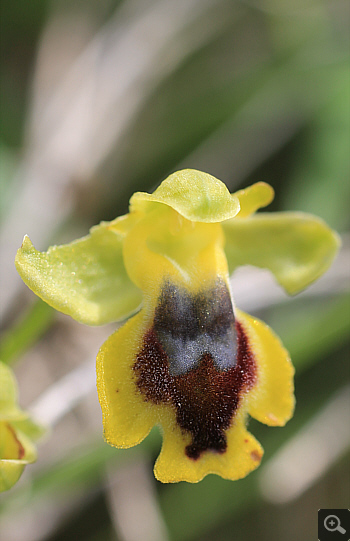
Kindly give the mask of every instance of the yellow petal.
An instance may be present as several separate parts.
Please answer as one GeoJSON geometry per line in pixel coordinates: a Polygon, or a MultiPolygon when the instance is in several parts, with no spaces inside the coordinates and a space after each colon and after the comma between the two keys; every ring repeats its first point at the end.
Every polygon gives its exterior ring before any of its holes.
{"type": "Polygon", "coordinates": [[[216,474],[225,479],[236,480],[244,477],[259,465],[263,454],[263,450],[259,443],[246,429],[246,423],[244,409],[242,406],[234,419],[233,424],[227,432],[227,451],[221,454],[210,451],[203,452],[197,460],[190,459],[186,454],[185,450],[191,439],[188,435],[184,435],[176,424],[164,428],[163,444],[161,452],[156,462],[154,470],[155,478],[164,483],[172,483],[182,481],[194,483],[201,481],[207,474],[216,474]]]}
{"type": "Polygon", "coordinates": [[[8,423],[3,421],[0,424],[0,460],[8,459],[12,459],[19,460],[24,458],[25,453],[25,449],[12,426],[8,423]]]}
{"type": "Polygon", "coordinates": [[[236,309],[236,315],[244,329],[249,340],[249,344],[255,360],[257,369],[257,381],[247,397],[248,411],[251,416],[263,423],[273,426],[283,426],[293,415],[295,401],[294,397],[294,387],[293,383],[294,369],[287,351],[282,345],[280,340],[266,324],[236,309]]]}
{"type": "Polygon", "coordinates": [[[0,423],[0,492],[10,489],[18,480],[22,473],[25,465],[36,460],[36,451],[35,447],[26,435],[9,423],[2,421],[0,423]]]}
{"type": "Polygon", "coordinates": [[[145,402],[136,385],[132,367],[136,360],[137,353],[142,344],[143,337],[150,323],[143,310],[129,320],[123,327],[110,336],[100,349],[97,358],[97,388],[103,416],[104,434],[106,440],[109,444],[121,448],[128,448],[141,442],[160,418],[157,414],[157,408],[151,403],[145,402]]]}
{"type": "Polygon", "coordinates": [[[251,384],[255,381],[255,363],[245,345],[238,353],[237,364],[228,342],[231,338],[232,329],[229,318],[230,313],[234,319],[227,286],[221,281],[210,288],[194,293],[166,282],[155,297],[157,303],[147,305],[123,327],[108,339],[100,351],[97,362],[98,390],[103,413],[105,437],[109,443],[118,447],[131,447],[144,439],[155,424],[160,424],[164,437],[163,447],[155,468],[155,475],[161,482],[175,482],[183,480],[196,483],[209,473],[215,473],[227,479],[237,479],[245,476],[259,464],[262,456],[262,450],[259,444],[247,431],[245,426],[251,384]],[[225,355],[230,357],[230,364],[224,367],[225,355]]]}
{"type": "Polygon", "coordinates": [[[258,182],[253,185],[234,193],[239,200],[240,204],[240,210],[236,217],[237,218],[244,218],[251,215],[255,212],[260,208],[264,207],[270,204],[274,198],[274,191],[272,187],[268,184],[264,182],[258,182]]]}

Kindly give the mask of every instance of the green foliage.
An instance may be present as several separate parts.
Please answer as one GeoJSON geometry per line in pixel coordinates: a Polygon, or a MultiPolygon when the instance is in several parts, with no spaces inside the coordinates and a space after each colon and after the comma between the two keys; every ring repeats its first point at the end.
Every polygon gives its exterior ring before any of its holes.
{"type": "Polygon", "coordinates": [[[23,313],[21,317],[10,329],[3,333],[0,340],[0,359],[5,363],[10,364],[35,343],[45,332],[52,324],[54,313],[53,309],[47,304],[39,300],[37,301],[23,313]]]}

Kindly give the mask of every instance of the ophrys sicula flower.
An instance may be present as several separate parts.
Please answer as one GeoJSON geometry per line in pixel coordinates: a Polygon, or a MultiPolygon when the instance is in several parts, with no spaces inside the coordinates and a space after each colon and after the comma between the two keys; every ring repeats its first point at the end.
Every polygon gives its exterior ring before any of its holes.
{"type": "Polygon", "coordinates": [[[33,441],[43,434],[43,428],[39,426],[30,419],[29,414],[18,406],[17,399],[17,383],[11,369],[0,361],[0,492],[5,491],[12,487],[19,479],[24,469],[25,465],[35,461],[37,456],[36,449],[33,441]]]}
{"type": "Polygon", "coordinates": [[[188,481],[197,482],[211,472],[228,479],[242,478],[260,464],[263,451],[256,439],[247,431],[246,424],[249,415],[268,425],[281,426],[292,416],[294,406],[293,385],[293,368],[288,354],[273,331],[261,321],[242,312],[234,304],[228,276],[237,266],[249,264],[271,270],[280,284],[290,293],[296,293],[320,276],[330,265],[339,245],[338,237],[319,218],[301,213],[255,214],[256,210],[269,204],[273,198],[273,189],[265,183],[259,183],[231,195],[224,184],[210,175],[195,170],[183,170],[168,177],[153,194],[137,193],[131,198],[129,214],[92,228],[89,235],[68,245],[51,247],[46,253],[37,252],[26,236],[16,259],[17,270],[29,287],[46,302],[83,323],[97,325],[134,315],[105,342],[97,356],[97,387],[103,414],[104,432],[107,443],[122,448],[134,446],[143,440],[154,425],[160,425],[163,433],[163,446],[155,466],[155,477],[164,482],[188,481]]]}

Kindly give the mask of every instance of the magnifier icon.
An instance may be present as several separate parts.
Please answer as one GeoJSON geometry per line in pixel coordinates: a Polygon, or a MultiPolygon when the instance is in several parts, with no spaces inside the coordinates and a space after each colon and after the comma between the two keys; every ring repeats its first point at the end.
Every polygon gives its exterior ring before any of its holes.
{"type": "Polygon", "coordinates": [[[340,520],[336,515],[329,515],[325,518],[324,522],[324,526],[327,530],[331,532],[338,531],[343,534],[346,534],[346,530],[345,529],[341,527],[340,520]]]}

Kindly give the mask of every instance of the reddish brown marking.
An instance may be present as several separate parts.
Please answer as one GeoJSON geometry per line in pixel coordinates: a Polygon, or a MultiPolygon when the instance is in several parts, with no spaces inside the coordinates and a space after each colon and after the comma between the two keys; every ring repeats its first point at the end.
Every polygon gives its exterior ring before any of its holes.
{"type": "Polygon", "coordinates": [[[16,457],[8,457],[6,458],[12,459],[16,458],[16,459],[20,460],[24,457],[25,453],[25,450],[23,446],[19,440],[15,431],[11,425],[7,423],[6,426],[7,428],[11,433],[18,446],[18,456],[16,457]]]}
{"type": "Polygon", "coordinates": [[[262,457],[262,455],[259,451],[255,450],[251,452],[251,458],[256,461],[260,461],[262,457]]]}
{"type": "Polygon", "coordinates": [[[241,325],[236,321],[236,327],[238,344],[236,365],[226,370],[219,370],[209,353],[205,353],[199,363],[191,370],[186,373],[174,376],[169,373],[169,367],[168,356],[164,351],[153,328],[146,333],[141,351],[137,356],[133,369],[137,378],[137,385],[146,400],[156,404],[163,403],[170,403],[176,408],[176,419],[182,430],[188,432],[192,435],[192,443],[186,447],[187,457],[197,460],[203,451],[210,450],[222,453],[227,449],[227,441],[225,432],[229,427],[237,410],[242,394],[254,384],[256,376],[256,369],[254,359],[249,347],[247,337],[241,325]]]}

